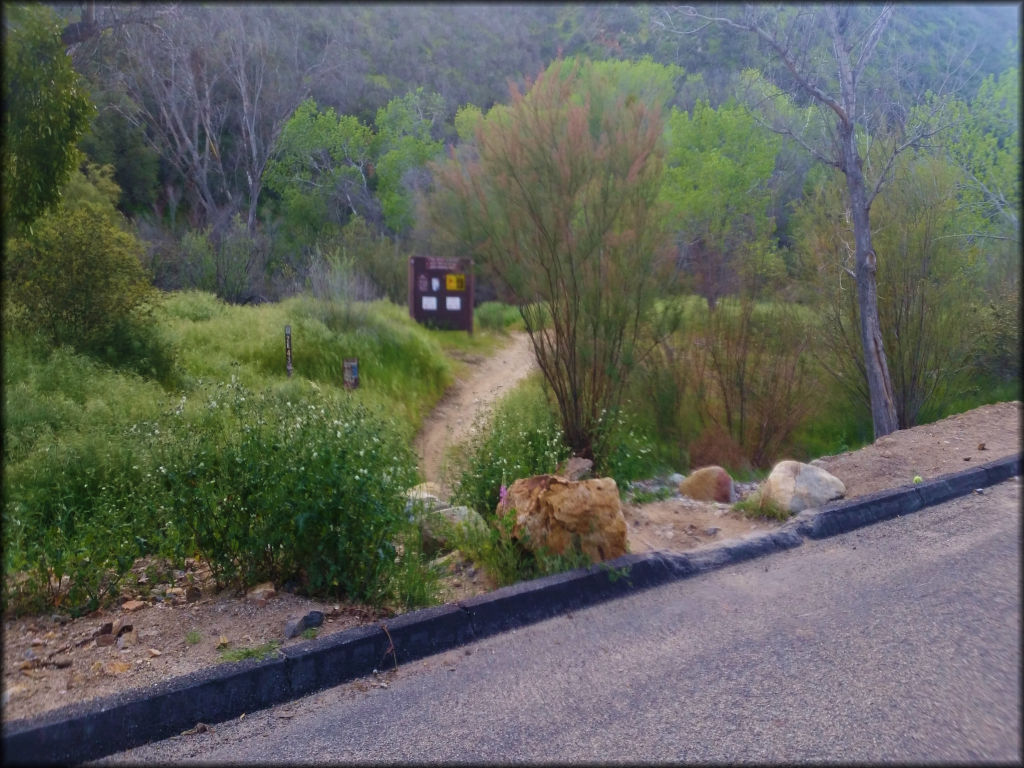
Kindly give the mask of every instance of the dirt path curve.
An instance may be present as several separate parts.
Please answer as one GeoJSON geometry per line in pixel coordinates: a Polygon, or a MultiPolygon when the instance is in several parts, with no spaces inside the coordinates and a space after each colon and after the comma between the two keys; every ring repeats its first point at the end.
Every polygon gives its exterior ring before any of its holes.
{"type": "Polygon", "coordinates": [[[512,332],[508,343],[491,357],[468,357],[463,360],[470,365],[468,372],[460,376],[425,421],[414,443],[414,448],[420,461],[419,466],[425,479],[439,484],[445,496],[450,492],[444,477],[447,468],[446,453],[449,448],[462,442],[470,436],[476,419],[490,410],[494,403],[537,367],[529,336],[524,332],[512,332]]]}

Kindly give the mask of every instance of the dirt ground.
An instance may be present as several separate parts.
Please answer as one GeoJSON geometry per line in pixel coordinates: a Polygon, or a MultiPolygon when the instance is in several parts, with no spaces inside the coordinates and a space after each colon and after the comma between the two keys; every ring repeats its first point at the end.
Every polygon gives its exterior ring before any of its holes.
{"type": "Polygon", "coordinates": [[[420,468],[425,480],[438,483],[446,495],[451,490],[446,485],[448,471],[447,454],[450,448],[464,441],[473,434],[478,419],[486,415],[496,401],[537,368],[529,336],[524,332],[512,332],[507,344],[491,357],[468,356],[462,359],[471,366],[469,375],[459,377],[424,423],[414,445],[415,452],[420,458],[420,468]]]}
{"type": "MultiPolygon", "coordinates": [[[[387,618],[387,613],[358,605],[311,600],[285,592],[247,597],[212,590],[207,567],[191,560],[184,571],[146,572],[146,562],[136,564],[136,573],[156,586],[149,594],[165,594],[164,600],[146,599],[75,619],[46,615],[4,621],[3,678],[3,718],[11,720],[34,716],[59,706],[138,688],[221,663],[222,653],[253,648],[275,641],[287,646],[306,641],[302,636],[284,641],[284,624],[313,610],[324,613],[324,623],[317,631],[320,637],[387,618]],[[113,625],[107,635],[122,633],[120,642],[105,646],[99,632],[107,621],[113,625]]],[[[986,406],[936,423],[896,433],[858,451],[820,459],[815,462],[844,481],[848,498],[910,483],[915,474],[927,478],[1020,452],[1020,402],[986,406]]],[[[484,410],[531,369],[529,341],[522,333],[493,358],[469,360],[468,372],[428,420],[416,444],[427,479],[439,480],[447,447],[470,436],[465,418],[454,427],[451,416],[484,410]]],[[[630,551],[689,550],[773,527],[773,523],[747,520],[724,504],[700,503],[678,496],[638,506],[624,505],[630,551]]],[[[495,588],[486,575],[455,553],[444,560],[443,599],[447,603],[495,588]]]]}

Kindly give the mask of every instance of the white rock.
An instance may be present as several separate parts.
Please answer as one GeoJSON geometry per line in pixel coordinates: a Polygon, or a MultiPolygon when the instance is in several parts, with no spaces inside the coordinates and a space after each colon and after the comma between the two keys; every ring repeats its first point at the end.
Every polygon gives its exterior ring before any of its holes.
{"type": "Polygon", "coordinates": [[[791,513],[796,513],[811,508],[817,508],[829,501],[843,497],[846,491],[845,486],[839,479],[819,467],[791,460],[785,460],[776,465],[761,487],[762,496],[791,513]]]}

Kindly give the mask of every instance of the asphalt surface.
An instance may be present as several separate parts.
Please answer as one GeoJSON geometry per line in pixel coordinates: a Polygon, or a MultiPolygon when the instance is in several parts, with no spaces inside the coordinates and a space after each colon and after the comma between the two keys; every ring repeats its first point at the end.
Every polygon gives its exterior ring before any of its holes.
{"type": "Polygon", "coordinates": [[[507,632],[284,704],[212,726],[212,731],[176,737],[113,755],[92,764],[199,762],[293,763],[404,762],[819,762],[1021,762],[1020,477],[963,497],[854,531],[706,573],[507,632]]]}

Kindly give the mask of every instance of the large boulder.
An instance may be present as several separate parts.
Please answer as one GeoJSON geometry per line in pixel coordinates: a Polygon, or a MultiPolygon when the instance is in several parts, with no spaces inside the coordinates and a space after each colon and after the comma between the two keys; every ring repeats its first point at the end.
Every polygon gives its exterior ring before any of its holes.
{"type": "Polygon", "coordinates": [[[512,535],[534,550],[542,548],[559,555],[572,550],[575,543],[594,562],[613,559],[626,553],[627,531],[616,484],[613,478],[598,478],[575,481],[556,475],[547,474],[515,480],[496,509],[499,515],[516,514],[512,535]]]}
{"type": "Polygon", "coordinates": [[[781,508],[792,513],[797,513],[807,509],[819,507],[829,501],[843,497],[846,491],[845,486],[839,479],[819,467],[791,460],[785,460],[775,465],[771,472],[760,488],[761,497],[773,502],[781,508]]]}
{"type": "Polygon", "coordinates": [[[729,503],[736,501],[736,494],[733,480],[726,470],[721,467],[713,465],[697,469],[679,483],[678,489],[681,494],[698,501],[729,503]]]}

